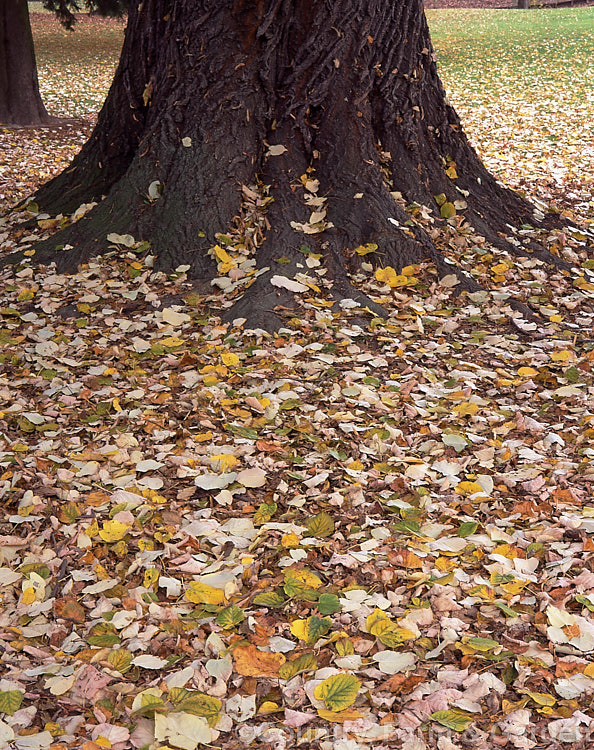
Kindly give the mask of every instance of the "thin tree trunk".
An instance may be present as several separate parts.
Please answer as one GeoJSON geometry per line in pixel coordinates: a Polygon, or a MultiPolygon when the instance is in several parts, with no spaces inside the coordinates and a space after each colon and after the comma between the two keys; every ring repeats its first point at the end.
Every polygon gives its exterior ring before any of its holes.
{"type": "Polygon", "coordinates": [[[51,120],[43,104],[39,90],[33,39],[30,23],[27,0],[3,0],[0,4],[0,123],[11,125],[30,126],[47,124],[51,120]]]}

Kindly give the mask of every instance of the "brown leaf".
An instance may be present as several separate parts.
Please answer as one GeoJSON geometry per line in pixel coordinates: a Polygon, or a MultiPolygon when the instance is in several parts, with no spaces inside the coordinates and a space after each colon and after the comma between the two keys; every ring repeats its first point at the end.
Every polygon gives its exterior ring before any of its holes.
{"type": "Polygon", "coordinates": [[[54,606],[56,617],[72,621],[78,623],[84,623],[85,621],[86,613],[84,607],[72,598],[56,599],[54,606]]]}

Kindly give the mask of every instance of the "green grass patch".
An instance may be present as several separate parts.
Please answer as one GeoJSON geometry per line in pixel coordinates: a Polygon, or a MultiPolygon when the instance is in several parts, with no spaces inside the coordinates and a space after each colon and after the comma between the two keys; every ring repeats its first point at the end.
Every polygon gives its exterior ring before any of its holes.
{"type": "Polygon", "coordinates": [[[461,116],[465,129],[491,169],[507,182],[517,187],[539,183],[556,189],[583,190],[584,196],[594,183],[594,96],[592,62],[594,58],[594,7],[568,9],[500,10],[428,10],[427,14],[442,80],[453,104],[461,116]]]}
{"type": "Polygon", "coordinates": [[[123,41],[125,26],[123,21],[81,15],[72,32],[61,26],[52,13],[31,15],[39,73],[40,89],[49,112],[54,115],[74,117],[97,111],[102,105],[114,75],[123,41]]]}

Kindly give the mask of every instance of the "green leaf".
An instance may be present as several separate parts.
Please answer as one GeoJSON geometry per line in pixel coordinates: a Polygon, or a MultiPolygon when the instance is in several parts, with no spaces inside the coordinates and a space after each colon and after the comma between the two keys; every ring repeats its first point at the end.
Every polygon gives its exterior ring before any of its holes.
{"type": "Polygon", "coordinates": [[[317,669],[317,661],[314,654],[308,653],[309,654],[304,654],[291,661],[286,662],[279,668],[279,677],[282,679],[287,680],[291,679],[298,674],[303,672],[317,669]]]}
{"type": "Polygon", "coordinates": [[[471,637],[469,638],[463,638],[463,643],[469,646],[475,650],[482,652],[487,652],[494,649],[499,647],[500,645],[497,641],[489,638],[479,637],[471,637]]]}
{"type": "Polygon", "coordinates": [[[319,595],[317,607],[321,614],[325,615],[329,615],[339,611],[342,609],[338,597],[334,594],[327,593],[319,595]]]}
{"type": "Polygon", "coordinates": [[[335,523],[331,516],[325,512],[321,512],[309,519],[306,524],[309,536],[319,538],[331,537],[335,529],[335,523]]]}
{"type": "Polygon", "coordinates": [[[579,603],[586,607],[590,611],[594,612],[594,604],[587,596],[581,595],[577,595],[573,598],[579,603]]]}
{"type": "Polygon", "coordinates": [[[445,202],[440,209],[440,213],[443,218],[448,219],[454,217],[456,214],[456,209],[453,203],[445,202]]]}
{"type": "MultiPolygon", "coordinates": [[[[495,604],[506,616],[514,618],[519,616],[519,613],[513,609],[509,607],[504,603],[500,601],[496,601],[495,604]]],[[[591,610],[594,611],[594,606],[591,610]]]]}
{"type": "Polygon", "coordinates": [[[461,732],[465,730],[473,723],[474,719],[471,715],[453,709],[451,710],[443,710],[432,713],[429,718],[448,728],[458,732],[461,732]]]}
{"type": "Polygon", "coordinates": [[[188,713],[205,718],[210,727],[214,727],[219,720],[222,707],[222,702],[217,698],[201,693],[187,690],[184,688],[170,688],[168,696],[169,700],[175,707],[177,711],[188,713]]]}
{"type": "Polygon", "coordinates": [[[130,668],[133,657],[132,653],[125,649],[118,649],[110,652],[107,657],[107,661],[109,662],[113,669],[124,675],[130,668]]]}
{"type": "Polygon", "coordinates": [[[141,714],[151,719],[155,711],[163,712],[165,708],[165,704],[163,700],[160,696],[153,693],[152,693],[150,688],[139,695],[140,699],[140,705],[135,709],[133,705],[133,714],[141,714]]]}
{"type": "Polygon", "coordinates": [[[235,605],[232,605],[220,611],[215,621],[225,630],[230,630],[240,623],[245,619],[245,612],[239,607],[235,605]]]}
{"type": "Polygon", "coordinates": [[[0,692],[0,713],[4,713],[11,716],[19,709],[22,703],[24,695],[24,692],[20,690],[9,690],[0,692]]]}
{"type": "Polygon", "coordinates": [[[280,593],[274,592],[266,592],[256,595],[253,600],[253,603],[260,606],[264,606],[270,608],[274,608],[281,607],[286,601],[284,597],[280,593]]]}
{"type": "Polygon", "coordinates": [[[315,698],[324,702],[329,710],[338,712],[347,708],[353,704],[357,696],[360,686],[360,682],[355,676],[348,674],[337,674],[328,678],[322,682],[315,688],[314,693],[315,698]]]}
{"type": "Polygon", "coordinates": [[[254,525],[260,525],[268,522],[273,516],[277,509],[277,504],[273,502],[273,503],[261,503],[254,515],[254,525]]]}
{"type": "Polygon", "coordinates": [[[463,522],[460,526],[457,533],[459,537],[465,538],[475,533],[478,527],[478,523],[474,522],[463,522]]]}

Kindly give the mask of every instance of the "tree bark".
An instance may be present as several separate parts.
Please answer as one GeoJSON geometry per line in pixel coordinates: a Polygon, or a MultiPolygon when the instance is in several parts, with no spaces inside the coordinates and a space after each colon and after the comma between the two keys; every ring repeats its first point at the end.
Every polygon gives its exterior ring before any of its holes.
{"type": "Polygon", "coordinates": [[[3,0],[0,4],[0,123],[9,125],[30,126],[47,124],[51,120],[43,104],[39,90],[33,39],[30,23],[27,0],[3,0]]]}
{"type": "MultiPolygon", "coordinates": [[[[105,250],[107,233],[127,233],[149,242],[161,269],[188,265],[192,276],[208,281],[217,273],[211,247],[240,215],[243,185],[269,186],[268,231],[256,257],[259,267],[267,268],[231,312],[266,327],[278,322],[273,308],[294,303],[292,295],[270,284],[271,274],[289,275],[303,269],[303,246],[321,255],[336,297],[353,297],[373,308],[373,304],[351,287],[348,272],[359,257],[352,250],[363,243],[376,243],[382,264],[400,267],[429,257],[442,273],[453,273],[421,226],[395,200],[393,192],[430,207],[441,222],[436,196],[467,202],[463,217],[491,242],[512,252],[520,242],[508,243],[512,225],[535,223],[533,206],[489,175],[466,139],[456,113],[448,103],[439,77],[421,0],[147,0],[131,8],[123,52],[114,81],[92,137],[70,168],[40,190],[35,199],[46,212],[69,212],[90,201],[100,202],[88,215],[36,249],[40,262],[55,260],[64,271],[105,250]],[[326,215],[316,234],[302,233],[312,211],[303,176],[318,183],[326,215]],[[151,200],[148,187],[156,180],[163,187],[160,197],[151,200]]],[[[477,289],[475,281],[460,273],[461,289],[477,289]]],[[[536,246],[531,250],[550,261],[555,258],[536,246]]]]}

